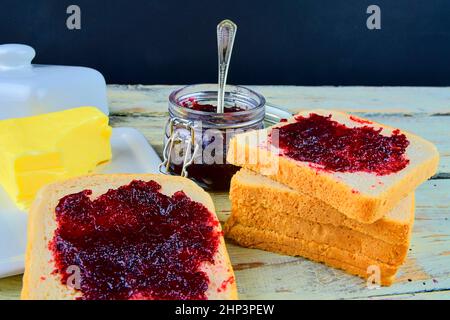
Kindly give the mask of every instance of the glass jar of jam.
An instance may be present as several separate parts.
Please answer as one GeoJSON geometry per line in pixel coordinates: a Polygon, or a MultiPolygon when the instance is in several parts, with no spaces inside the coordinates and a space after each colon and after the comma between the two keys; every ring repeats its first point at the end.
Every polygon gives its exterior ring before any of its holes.
{"type": "Polygon", "coordinates": [[[165,128],[164,149],[164,160],[161,166],[161,172],[187,177],[195,181],[207,190],[228,190],[231,178],[240,168],[226,162],[226,153],[229,140],[236,134],[251,130],[264,128],[265,106],[265,97],[245,87],[228,85],[225,95],[224,113],[216,113],[217,97],[217,85],[200,84],[187,86],[174,91],[169,95],[169,118],[165,128]]]}

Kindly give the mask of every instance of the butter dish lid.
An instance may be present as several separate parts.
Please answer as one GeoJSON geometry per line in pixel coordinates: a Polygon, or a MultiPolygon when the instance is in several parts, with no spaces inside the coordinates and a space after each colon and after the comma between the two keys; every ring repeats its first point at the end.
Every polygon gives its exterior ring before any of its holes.
{"type": "Polygon", "coordinates": [[[20,44],[5,44],[0,46],[0,119],[23,117],[52,112],[83,106],[92,106],[96,107],[106,114],[109,115],[107,100],[105,80],[101,73],[91,68],[70,66],[40,65],[31,63],[36,53],[32,47],[20,44]]]}

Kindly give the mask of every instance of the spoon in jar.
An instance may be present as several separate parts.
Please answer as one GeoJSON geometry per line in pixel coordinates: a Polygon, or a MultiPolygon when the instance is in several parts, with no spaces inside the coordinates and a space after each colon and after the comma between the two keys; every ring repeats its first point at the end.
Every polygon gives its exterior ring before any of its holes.
{"type": "Polygon", "coordinates": [[[225,89],[229,64],[231,57],[234,41],[237,28],[236,24],[229,20],[222,20],[217,26],[218,57],[218,84],[217,107],[217,113],[224,113],[224,107],[225,89]]]}

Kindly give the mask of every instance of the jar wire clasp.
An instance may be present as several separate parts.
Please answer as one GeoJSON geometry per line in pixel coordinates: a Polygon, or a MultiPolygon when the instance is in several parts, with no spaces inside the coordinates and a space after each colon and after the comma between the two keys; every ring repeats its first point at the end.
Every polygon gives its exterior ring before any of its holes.
{"type": "Polygon", "coordinates": [[[188,139],[184,154],[183,164],[180,176],[184,177],[188,177],[187,168],[193,163],[196,156],[200,148],[199,144],[196,142],[195,133],[195,125],[190,120],[189,122],[183,121],[179,118],[176,117],[168,119],[167,124],[169,128],[169,137],[164,147],[163,152],[163,162],[159,166],[159,171],[162,173],[169,173],[172,152],[175,141],[183,142],[183,139],[179,135],[178,131],[174,130],[174,126],[180,126],[190,131],[190,139],[188,139]],[[192,153],[192,146],[194,146],[194,150],[192,153]]]}

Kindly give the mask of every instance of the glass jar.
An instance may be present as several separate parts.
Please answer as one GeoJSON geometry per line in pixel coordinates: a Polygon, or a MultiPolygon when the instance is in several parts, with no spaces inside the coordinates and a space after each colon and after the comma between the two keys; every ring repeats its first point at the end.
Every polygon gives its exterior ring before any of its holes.
{"type": "Polygon", "coordinates": [[[228,85],[225,95],[224,113],[216,113],[215,107],[217,103],[217,85],[200,84],[187,86],[174,91],[169,95],[169,118],[165,127],[164,150],[164,160],[161,166],[161,172],[178,175],[190,178],[208,190],[228,190],[231,178],[240,168],[226,162],[226,153],[229,140],[236,134],[251,130],[264,128],[265,106],[265,97],[245,87],[228,85]]]}

